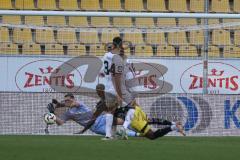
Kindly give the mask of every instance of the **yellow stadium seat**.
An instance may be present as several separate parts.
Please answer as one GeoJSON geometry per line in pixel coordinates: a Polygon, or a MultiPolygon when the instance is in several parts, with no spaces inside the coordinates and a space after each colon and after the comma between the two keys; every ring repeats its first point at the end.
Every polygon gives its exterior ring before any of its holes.
{"type": "Polygon", "coordinates": [[[113,39],[113,38],[118,36],[119,38],[120,34],[118,29],[112,29],[108,28],[110,29],[104,29],[100,32],[102,33],[101,40],[102,43],[111,43],[113,39]]]}
{"type": "Polygon", "coordinates": [[[231,43],[230,32],[225,30],[213,30],[212,35],[212,44],[215,45],[221,46],[222,45],[231,45],[231,43]]]}
{"type": "Polygon", "coordinates": [[[128,30],[126,29],[124,33],[123,40],[129,42],[130,42],[134,45],[137,45],[144,44],[143,38],[141,30],[135,29],[128,30]]]}
{"type": "MultiPolygon", "coordinates": [[[[208,22],[209,25],[218,24],[220,23],[219,20],[220,19],[209,19],[208,22]]],[[[203,24],[205,23],[203,18],[201,21],[202,25],[203,24]]]]}
{"type": "Polygon", "coordinates": [[[169,0],[169,11],[178,12],[188,12],[187,8],[187,4],[186,0],[169,0]]]}
{"type": "Polygon", "coordinates": [[[127,48],[125,49],[124,50],[124,54],[128,56],[129,56],[133,55],[130,53],[133,52],[132,48],[127,48]]]}
{"type": "Polygon", "coordinates": [[[184,32],[171,32],[169,33],[168,34],[168,43],[172,45],[187,45],[188,43],[186,37],[186,33],[184,32]]]}
{"type": "Polygon", "coordinates": [[[35,25],[40,26],[44,25],[44,21],[42,16],[25,16],[25,24],[31,25],[35,25]]]}
{"type": "Polygon", "coordinates": [[[112,11],[118,11],[122,10],[121,4],[121,0],[103,0],[102,4],[103,6],[103,10],[112,11]]]}
{"type": "Polygon", "coordinates": [[[17,28],[13,30],[13,42],[16,43],[21,43],[19,44],[27,43],[31,43],[32,41],[32,34],[31,29],[23,29],[17,28]]]}
{"type": "Polygon", "coordinates": [[[36,43],[42,43],[40,44],[51,43],[55,43],[54,33],[52,29],[45,29],[47,30],[43,29],[37,29],[36,32],[36,43]]]}
{"type": "Polygon", "coordinates": [[[41,54],[41,49],[40,44],[23,44],[23,48],[21,49],[23,49],[22,54],[27,54],[34,55],[38,54],[37,55],[41,54]]]}
{"type": "Polygon", "coordinates": [[[143,0],[125,0],[125,10],[130,11],[144,11],[143,0]]]}
{"type": "Polygon", "coordinates": [[[18,54],[19,53],[18,49],[18,45],[17,44],[9,43],[0,43],[0,53],[3,54],[18,54]]]}
{"type": "Polygon", "coordinates": [[[91,45],[90,47],[89,54],[91,55],[102,56],[108,51],[105,50],[105,46],[103,45],[91,45]]]}
{"type": "Polygon", "coordinates": [[[8,28],[0,27],[0,44],[6,42],[10,42],[9,33],[9,32],[8,28]]]}
{"type": "Polygon", "coordinates": [[[0,9],[13,9],[12,5],[12,1],[10,0],[0,0],[0,9]]]}
{"type": "Polygon", "coordinates": [[[34,4],[34,0],[15,0],[15,7],[16,9],[27,10],[32,10],[36,9],[34,4]]]}
{"type": "Polygon", "coordinates": [[[238,0],[234,0],[233,7],[233,11],[239,13],[240,13],[240,1],[238,0]]]}
{"type": "MultiPolygon", "coordinates": [[[[240,19],[223,19],[223,23],[237,23],[235,22],[240,23],[240,19]]],[[[240,25],[235,25],[237,26],[233,26],[229,27],[229,30],[233,29],[234,30],[240,30],[240,25]]],[[[227,27],[227,29],[228,29],[228,28],[227,27]]]]}
{"type": "MultiPolygon", "coordinates": [[[[208,57],[220,57],[219,50],[219,48],[215,46],[209,46],[208,49],[208,57]]],[[[202,47],[202,49],[203,49],[203,48],[202,47]]]]}
{"type": "Polygon", "coordinates": [[[127,17],[125,18],[121,17],[123,18],[119,17],[114,17],[113,19],[113,23],[114,27],[132,27],[133,26],[132,23],[132,18],[127,17]]]}
{"type": "Polygon", "coordinates": [[[48,55],[63,55],[64,54],[63,50],[63,46],[59,44],[46,44],[45,47],[45,54],[48,55]]]}
{"type": "Polygon", "coordinates": [[[135,21],[136,27],[143,28],[154,28],[155,27],[153,18],[136,18],[135,21]]]}
{"type": "Polygon", "coordinates": [[[47,24],[51,26],[65,26],[66,25],[65,16],[48,16],[47,19],[47,24]]]}
{"type": "Polygon", "coordinates": [[[139,45],[141,46],[138,45],[136,46],[135,47],[135,54],[133,55],[138,56],[149,56],[147,57],[153,56],[153,53],[152,46],[146,45],[139,45]]]}
{"type": "Polygon", "coordinates": [[[174,47],[170,46],[158,46],[157,49],[157,56],[171,57],[175,57],[176,56],[174,47]]]}
{"type": "Polygon", "coordinates": [[[240,46],[240,30],[236,30],[234,33],[234,44],[238,46],[240,46]]]}
{"type": "Polygon", "coordinates": [[[69,17],[69,26],[76,27],[88,27],[89,25],[88,24],[87,17],[69,17]]]}
{"type": "Polygon", "coordinates": [[[81,9],[88,10],[100,10],[100,7],[99,0],[81,0],[81,9]]]}
{"type": "Polygon", "coordinates": [[[110,27],[110,24],[109,17],[91,17],[91,25],[95,27],[110,27]]]}
{"type": "Polygon", "coordinates": [[[176,19],[174,18],[158,18],[157,21],[157,26],[160,27],[172,27],[176,26],[176,19]]]}
{"type": "Polygon", "coordinates": [[[22,24],[21,20],[21,16],[11,16],[3,15],[2,18],[2,23],[11,24],[22,24]]]}
{"type": "Polygon", "coordinates": [[[148,30],[146,36],[146,42],[147,44],[156,45],[166,45],[165,36],[163,32],[157,32],[157,30],[148,30]]]}
{"type": "Polygon", "coordinates": [[[197,25],[197,21],[194,17],[194,19],[190,18],[192,19],[186,18],[180,18],[179,20],[179,24],[178,22],[179,26],[193,26],[197,25]]]}
{"type": "Polygon", "coordinates": [[[89,29],[85,29],[87,30],[82,30],[80,33],[80,42],[86,44],[94,44],[99,43],[98,33],[97,30],[89,29]]]}
{"type": "Polygon", "coordinates": [[[57,30],[57,42],[63,44],[65,44],[78,43],[75,31],[73,30],[72,30],[61,29],[57,30]]]}
{"type": "Polygon", "coordinates": [[[204,12],[204,7],[205,5],[203,0],[190,0],[190,11],[193,12],[204,12]]]}
{"type": "Polygon", "coordinates": [[[225,46],[224,48],[224,52],[223,56],[227,58],[240,58],[240,48],[239,47],[229,46],[225,46]]]}
{"type": "Polygon", "coordinates": [[[59,8],[65,10],[79,10],[79,8],[77,0],[70,0],[72,1],[66,0],[59,0],[59,8]]]}
{"type": "Polygon", "coordinates": [[[211,9],[212,12],[222,12],[227,13],[225,12],[230,12],[230,7],[229,0],[212,0],[211,9]]]}
{"type": "Polygon", "coordinates": [[[37,8],[44,10],[57,10],[56,5],[56,1],[54,0],[37,0],[37,8]]]}
{"type": "Polygon", "coordinates": [[[167,10],[166,9],[165,0],[147,0],[147,4],[145,5],[147,5],[147,9],[154,12],[166,12],[167,10]]]}
{"type": "Polygon", "coordinates": [[[190,31],[190,35],[189,38],[190,44],[195,45],[203,45],[204,43],[204,32],[202,31],[197,30],[195,31],[190,31]]]}
{"type": "Polygon", "coordinates": [[[78,56],[82,55],[86,55],[86,49],[85,45],[71,44],[69,44],[68,47],[67,55],[78,56]]]}
{"type": "Polygon", "coordinates": [[[197,49],[195,46],[180,46],[179,51],[179,56],[188,57],[197,57],[198,56],[197,49]]]}

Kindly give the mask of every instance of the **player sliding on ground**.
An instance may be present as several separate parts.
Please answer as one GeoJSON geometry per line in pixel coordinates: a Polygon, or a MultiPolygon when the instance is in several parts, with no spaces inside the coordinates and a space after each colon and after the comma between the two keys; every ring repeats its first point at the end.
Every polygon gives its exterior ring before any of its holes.
{"type": "Polygon", "coordinates": [[[122,104],[122,108],[123,107],[128,109],[127,115],[125,119],[125,121],[123,125],[126,130],[130,125],[136,131],[141,133],[146,137],[150,139],[155,139],[159,137],[163,136],[170,132],[175,130],[178,131],[184,135],[183,129],[182,125],[178,122],[177,123],[164,120],[164,121],[157,119],[148,119],[146,114],[145,114],[137,103],[136,104],[135,96],[129,89],[126,84],[128,78],[127,76],[130,71],[131,73],[131,69],[127,63],[127,58],[124,54],[124,51],[122,51],[123,47],[123,42],[121,38],[116,36],[113,40],[114,45],[116,46],[119,52],[112,57],[111,67],[109,70],[111,74],[112,78],[111,76],[112,83],[116,92],[116,94],[119,104],[122,104]],[[156,122],[161,125],[169,125],[169,126],[163,129],[159,129],[155,132],[150,128],[149,124],[156,123],[156,122]]]}
{"type": "MultiPolygon", "coordinates": [[[[52,100],[52,103],[49,103],[47,107],[50,113],[54,113],[56,108],[67,107],[68,109],[67,111],[62,114],[58,116],[56,114],[56,122],[59,126],[60,125],[64,124],[66,121],[71,120],[75,121],[77,123],[85,128],[91,123],[94,112],[82,102],[76,100],[73,94],[69,93],[64,96],[64,101],[60,102],[59,102],[55,99],[52,100]]],[[[106,114],[102,114],[97,117],[96,118],[89,128],[93,132],[97,134],[104,135],[105,135],[106,121],[106,114]]],[[[140,135],[135,132],[130,130],[127,131],[128,136],[138,136],[140,135]]],[[[116,118],[114,125],[121,124],[123,123],[123,120],[119,118],[116,118]]],[[[99,103],[97,104],[97,110],[102,109],[98,107],[103,105],[99,104],[99,103]]],[[[118,133],[121,134],[121,132],[118,133]]]]}

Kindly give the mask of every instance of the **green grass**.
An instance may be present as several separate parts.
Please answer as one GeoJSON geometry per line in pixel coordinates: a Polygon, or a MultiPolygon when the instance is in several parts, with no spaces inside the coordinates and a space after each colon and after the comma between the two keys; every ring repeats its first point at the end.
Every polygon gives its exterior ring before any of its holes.
{"type": "Polygon", "coordinates": [[[100,140],[100,137],[78,136],[0,136],[0,159],[3,160],[73,160],[236,160],[240,159],[240,137],[166,137],[153,141],[141,138],[133,138],[127,141],[122,140],[110,141],[104,141],[100,140]]]}

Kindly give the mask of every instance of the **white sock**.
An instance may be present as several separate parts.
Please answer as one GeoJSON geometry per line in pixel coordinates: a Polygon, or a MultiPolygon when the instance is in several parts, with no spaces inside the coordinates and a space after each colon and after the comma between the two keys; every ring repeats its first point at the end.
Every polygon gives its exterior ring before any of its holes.
{"type": "Polygon", "coordinates": [[[113,115],[109,113],[107,113],[106,116],[106,130],[105,128],[106,133],[106,137],[112,137],[112,129],[113,119],[113,115]]]}
{"type": "Polygon", "coordinates": [[[171,125],[171,130],[173,131],[177,130],[177,129],[176,125],[171,125]]]}

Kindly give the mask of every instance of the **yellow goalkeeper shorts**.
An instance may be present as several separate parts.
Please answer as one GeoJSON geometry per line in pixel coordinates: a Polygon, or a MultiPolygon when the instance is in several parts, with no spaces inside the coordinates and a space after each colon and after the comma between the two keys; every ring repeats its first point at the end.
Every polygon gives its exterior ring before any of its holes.
{"type": "Polygon", "coordinates": [[[133,128],[140,133],[142,133],[144,135],[151,129],[149,125],[148,126],[148,121],[147,116],[142,110],[139,106],[135,106],[134,118],[132,119],[131,126],[133,128]]]}

